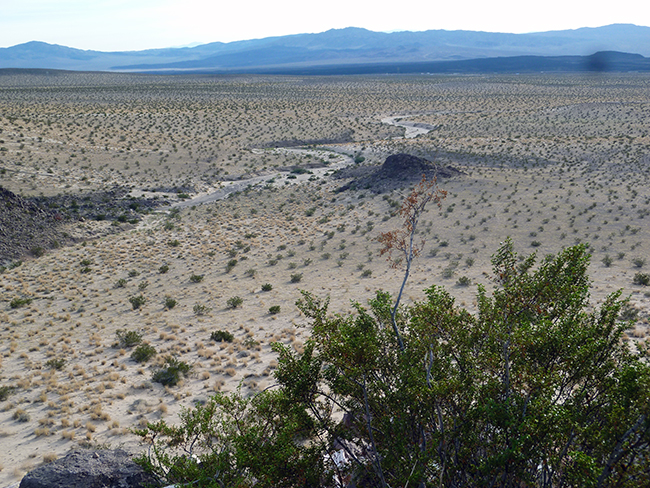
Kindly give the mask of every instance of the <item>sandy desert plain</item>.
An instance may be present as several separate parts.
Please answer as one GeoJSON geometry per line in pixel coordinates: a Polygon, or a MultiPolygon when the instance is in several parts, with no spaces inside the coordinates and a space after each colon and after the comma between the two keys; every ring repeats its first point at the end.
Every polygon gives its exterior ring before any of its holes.
{"type": "Polygon", "coordinates": [[[349,179],[337,179],[336,168],[348,164],[360,172],[399,152],[416,155],[462,170],[465,174],[438,182],[449,193],[440,210],[431,206],[418,231],[427,242],[407,285],[405,305],[424,296],[425,287],[443,284],[468,310],[474,310],[477,282],[490,288],[490,257],[508,235],[522,256],[535,252],[541,257],[580,242],[590,245],[593,304],[620,288],[629,297],[636,323],[627,336],[637,347],[649,337],[650,289],[634,282],[650,268],[650,76],[637,74],[590,76],[566,74],[470,76],[278,77],[254,76],[147,76],[130,74],[6,72],[0,76],[0,186],[26,199],[35,198],[48,213],[16,246],[17,251],[4,253],[0,288],[0,487],[16,483],[27,471],[81,446],[143,448],[129,429],[163,418],[175,424],[179,411],[219,391],[241,390],[248,395],[273,385],[275,358],[269,344],[280,340],[300,351],[310,332],[295,304],[302,289],[331,298],[331,312],[349,313],[351,300],[365,304],[379,288],[396,294],[403,275],[379,256],[378,233],[399,227],[398,206],[409,188],[376,195],[371,188],[336,192],[349,179]],[[170,356],[193,367],[178,385],[165,387],[152,378],[170,356]],[[404,139],[404,129],[381,122],[392,115],[434,127],[428,133],[404,139]],[[191,198],[208,195],[232,184],[239,185],[230,197],[201,204],[191,198]],[[131,358],[139,339],[158,353],[144,363],[131,358]],[[210,336],[219,330],[233,333],[233,342],[215,342],[210,336]],[[121,188],[121,207],[105,190],[121,188]],[[81,209],[84,202],[95,202],[100,194],[103,207],[81,209]]]}

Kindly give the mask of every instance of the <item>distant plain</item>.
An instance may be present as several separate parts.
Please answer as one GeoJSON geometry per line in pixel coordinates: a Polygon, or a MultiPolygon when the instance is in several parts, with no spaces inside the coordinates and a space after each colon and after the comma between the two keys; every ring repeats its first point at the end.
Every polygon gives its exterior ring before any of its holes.
{"type": "Polygon", "coordinates": [[[400,226],[397,210],[408,189],[378,195],[369,188],[337,192],[349,180],[336,178],[336,165],[378,166],[391,154],[408,153],[459,169],[465,174],[438,182],[449,193],[441,208],[430,207],[418,233],[426,242],[408,284],[405,303],[422,298],[425,287],[443,284],[466,308],[473,310],[477,283],[490,287],[490,256],[509,235],[522,256],[535,251],[539,258],[580,242],[590,245],[593,304],[620,288],[630,299],[637,321],[628,338],[637,343],[649,338],[650,291],[633,281],[650,269],[650,75],[542,75],[289,77],[251,76],[154,76],[90,73],[14,74],[0,75],[0,186],[60,214],[57,230],[61,243],[36,236],[26,256],[4,256],[0,278],[0,385],[8,393],[0,403],[0,434],[4,446],[0,464],[0,487],[17,481],[27,471],[80,445],[140,448],[129,430],[162,417],[174,423],[180,410],[218,391],[256,392],[273,385],[274,354],[269,344],[279,340],[301,350],[310,333],[295,303],[302,289],[331,298],[330,312],[348,313],[351,300],[365,304],[379,288],[396,294],[403,275],[379,256],[378,233],[400,226]],[[132,207],[106,205],[101,214],[86,213],[81,220],[74,209],[91,195],[120,188],[132,207]],[[190,375],[177,385],[165,387],[151,379],[168,355],[194,366],[190,375]],[[144,364],[130,358],[135,347],[120,340],[130,330],[156,349],[158,355],[144,364]],[[434,129],[414,138],[404,138],[404,129],[381,121],[396,116],[434,129]],[[241,184],[231,197],[199,205],[191,200],[233,184],[241,184]],[[215,342],[210,335],[219,329],[234,334],[234,342],[215,342]],[[143,200],[165,204],[145,207],[143,200]]]}

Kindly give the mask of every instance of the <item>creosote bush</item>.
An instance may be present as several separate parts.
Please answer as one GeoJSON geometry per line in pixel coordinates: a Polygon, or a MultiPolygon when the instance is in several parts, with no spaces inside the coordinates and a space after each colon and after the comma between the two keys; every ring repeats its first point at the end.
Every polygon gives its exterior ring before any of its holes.
{"type": "Polygon", "coordinates": [[[129,331],[121,329],[116,331],[116,335],[118,340],[118,346],[122,348],[129,348],[134,346],[138,344],[142,341],[142,334],[136,331],[129,331]]]}
{"type": "Polygon", "coordinates": [[[262,291],[271,291],[273,288],[272,284],[268,283],[266,283],[262,285],[261,288],[262,291]]]}
{"type": "Polygon", "coordinates": [[[140,345],[135,349],[131,355],[131,358],[135,361],[139,363],[143,363],[154,357],[157,353],[156,349],[152,345],[144,343],[140,345]]]}
{"type": "Polygon", "coordinates": [[[272,345],[279,358],[274,374],[277,387],[247,399],[238,393],[214,396],[206,403],[183,412],[180,426],[171,427],[161,421],[137,432],[153,448],[138,461],[170,483],[194,483],[198,486],[317,487],[352,479],[358,487],[390,487],[421,486],[638,487],[646,484],[650,467],[650,368],[641,352],[631,349],[622,338],[632,323],[619,320],[626,302],[617,291],[595,309],[589,303],[588,256],[585,245],[570,247],[537,263],[534,254],[520,261],[509,240],[493,256],[495,290],[490,294],[479,284],[476,315],[459,306],[443,287],[430,286],[423,301],[401,307],[392,318],[393,297],[379,290],[367,309],[355,303],[351,313],[329,315],[329,301],[304,292],[297,306],[308,319],[313,334],[299,353],[279,342],[272,345]],[[346,453],[349,463],[336,470],[326,460],[334,447],[346,453]],[[345,415],[342,423],[332,414],[338,409],[345,415]]]}
{"type": "Polygon", "coordinates": [[[227,308],[231,309],[235,309],[239,307],[243,304],[243,300],[240,296],[235,296],[230,298],[227,301],[227,308]]]}
{"type": "Polygon", "coordinates": [[[216,342],[231,342],[235,339],[234,338],[233,334],[227,331],[221,330],[217,330],[219,331],[213,331],[211,334],[210,338],[216,342]]]}
{"type": "Polygon", "coordinates": [[[131,303],[133,310],[137,310],[141,308],[146,302],[146,298],[141,294],[137,296],[132,296],[129,298],[129,302],[131,303]]]}
{"type": "Polygon", "coordinates": [[[31,298],[17,298],[19,297],[12,299],[10,302],[10,308],[14,309],[22,307],[31,304],[32,300],[31,298]]]}
{"type": "Polygon", "coordinates": [[[174,357],[167,357],[165,360],[165,366],[162,368],[154,372],[152,376],[152,380],[165,386],[176,386],[183,376],[187,376],[191,372],[192,367],[186,363],[174,357]]]}

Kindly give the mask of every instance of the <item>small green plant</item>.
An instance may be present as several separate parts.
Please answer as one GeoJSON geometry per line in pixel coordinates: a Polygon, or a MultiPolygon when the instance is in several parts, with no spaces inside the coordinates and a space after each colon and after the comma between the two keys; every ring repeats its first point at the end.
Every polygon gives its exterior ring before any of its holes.
{"type": "Polygon", "coordinates": [[[169,296],[168,295],[165,299],[164,306],[165,308],[170,310],[176,306],[178,302],[173,298],[169,296]]]}
{"type": "Polygon", "coordinates": [[[535,240],[531,242],[531,246],[534,247],[538,247],[542,245],[543,244],[539,241],[535,240]]]}
{"type": "Polygon", "coordinates": [[[372,270],[368,269],[365,269],[361,274],[362,277],[370,277],[372,274],[372,270]]]}
{"type": "Polygon", "coordinates": [[[136,277],[140,274],[139,271],[135,270],[131,270],[128,272],[128,276],[131,277],[136,277]]]}
{"type": "Polygon", "coordinates": [[[645,265],[646,261],[644,258],[640,257],[636,257],[631,260],[631,261],[634,266],[638,268],[642,268],[645,265]]]}
{"type": "Polygon", "coordinates": [[[243,302],[242,298],[238,296],[230,297],[227,301],[227,307],[231,309],[235,309],[241,306],[243,302]]]}
{"type": "Polygon", "coordinates": [[[61,358],[55,358],[48,360],[45,364],[46,368],[53,369],[59,371],[63,369],[65,365],[66,361],[65,359],[61,358]]]}
{"type": "Polygon", "coordinates": [[[163,264],[163,265],[159,267],[158,271],[160,274],[164,274],[168,272],[170,268],[168,264],[163,264]]]}
{"type": "Polygon", "coordinates": [[[261,287],[261,290],[264,291],[271,291],[273,288],[272,284],[268,283],[264,283],[261,287]]]}
{"type": "Polygon", "coordinates": [[[231,342],[235,339],[234,338],[233,334],[227,331],[222,330],[212,331],[210,338],[216,342],[231,342]]]}
{"type": "Polygon", "coordinates": [[[269,314],[276,314],[280,312],[280,305],[274,305],[269,308],[269,314]]]}
{"type": "Polygon", "coordinates": [[[137,310],[141,308],[146,302],[146,298],[141,294],[137,296],[133,296],[129,298],[129,302],[131,303],[133,310],[137,310]]]}
{"type": "Polygon", "coordinates": [[[17,387],[7,386],[1,386],[0,389],[0,401],[5,401],[8,397],[9,395],[13,393],[16,388],[17,387]]]}
{"type": "Polygon", "coordinates": [[[44,248],[40,246],[37,246],[30,249],[30,253],[35,257],[37,258],[42,256],[45,254],[45,250],[44,248]]]}
{"type": "Polygon", "coordinates": [[[603,256],[602,263],[603,263],[605,267],[610,267],[613,263],[613,258],[607,254],[604,258],[603,256]]]}
{"type": "Polygon", "coordinates": [[[204,275],[200,275],[192,274],[190,277],[190,281],[193,283],[199,283],[204,280],[204,275]]]}
{"type": "Polygon", "coordinates": [[[12,299],[10,303],[10,308],[14,309],[22,307],[28,305],[32,303],[32,299],[30,298],[17,298],[19,297],[12,299]]]}
{"type": "Polygon", "coordinates": [[[174,386],[178,384],[182,377],[186,376],[191,372],[192,367],[186,363],[174,357],[167,357],[165,360],[165,366],[154,372],[152,376],[152,380],[165,386],[174,386]]]}
{"type": "Polygon", "coordinates": [[[251,268],[245,271],[245,275],[250,277],[254,277],[257,272],[254,268],[251,268]]]}
{"type": "Polygon", "coordinates": [[[650,274],[642,273],[636,273],[634,276],[633,280],[633,284],[637,285],[646,286],[650,285],[650,274]]]}
{"type": "Polygon", "coordinates": [[[149,285],[149,283],[146,279],[138,284],[138,289],[142,291],[146,289],[149,285]]]}
{"type": "Polygon", "coordinates": [[[303,273],[294,273],[293,275],[292,273],[290,279],[291,283],[297,283],[301,281],[303,276],[303,273]]]}
{"type": "Polygon", "coordinates": [[[115,288],[122,288],[126,287],[127,281],[126,279],[122,278],[120,278],[115,284],[115,288]]]}
{"type": "Polygon", "coordinates": [[[225,273],[230,273],[234,268],[237,265],[238,261],[237,259],[232,259],[227,262],[225,271],[227,272],[225,273]]]}
{"type": "Polygon", "coordinates": [[[465,276],[460,276],[462,277],[459,277],[456,283],[457,286],[464,287],[471,285],[471,280],[469,277],[465,276]]]}
{"type": "Polygon", "coordinates": [[[167,242],[168,246],[172,247],[176,247],[180,246],[180,241],[176,239],[174,239],[167,242]]]}
{"type": "Polygon", "coordinates": [[[209,308],[205,305],[198,303],[198,302],[194,304],[193,309],[194,314],[198,316],[202,316],[210,312],[211,309],[209,308]]]}
{"type": "Polygon", "coordinates": [[[143,363],[154,357],[157,353],[155,348],[149,344],[144,343],[140,345],[135,349],[131,355],[131,358],[135,361],[139,363],[143,363]]]}
{"type": "Polygon", "coordinates": [[[124,348],[129,348],[134,346],[138,344],[142,341],[142,336],[139,332],[135,331],[129,331],[122,329],[116,331],[119,347],[124,348]]]}

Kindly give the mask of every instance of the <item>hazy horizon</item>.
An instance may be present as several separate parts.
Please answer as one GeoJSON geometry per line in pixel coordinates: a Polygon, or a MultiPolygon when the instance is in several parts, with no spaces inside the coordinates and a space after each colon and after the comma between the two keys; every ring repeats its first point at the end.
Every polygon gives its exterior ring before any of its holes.
{"type": "Polygon", "coordinates": [[[378,32],[421,31],[442,29],[510,33],[519,34],[596,27],[613,24],[632,24],[650,27],[650,5],[642,6],[630,0],[617,2],[616,10],[581,1],[575,4],[551,0],[542,7],[532,4],[524,6],[512,0],[501,0],[488,4],[474,0],[469,3],[437,6],[422,0],[415,0],[407,4],[407,8],[377,9],[374,4],[364,2],[354,3],[334,0],[323,10],[317,4],[306,8],[304,3],[293,0],[283,0],[272,4],[255,0],[244,5],[218,5],[202,0],[119,0],[111,2],[104,0],[83,1],[79,0],[26,0],[8,3],[2,6],[3,14],[0,20],[0,47],[9,47],[32,41],[38,41],[86,50],[105,51],[128,51],[197,45],[215,42],[229,42],[295,34],[316,33],[348,27],[359,27],[378,32]]]}

